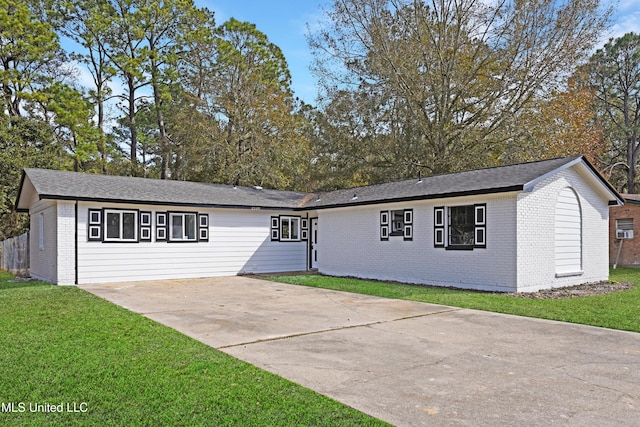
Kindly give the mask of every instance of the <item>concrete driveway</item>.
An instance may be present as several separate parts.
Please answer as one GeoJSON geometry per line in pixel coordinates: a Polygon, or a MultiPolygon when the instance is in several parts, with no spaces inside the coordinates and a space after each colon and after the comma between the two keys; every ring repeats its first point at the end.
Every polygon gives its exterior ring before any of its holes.
{"type": "Polygon", "coordinates": [[[215,348],[333,398],[366,413],[399,426],[490,426],[503,425],[638,426],[640,422],[640,334],[428,304],[375,297],[276,283],[245,277],[220,278],[80,286],[85,290],[175,329],[215,348]]]}

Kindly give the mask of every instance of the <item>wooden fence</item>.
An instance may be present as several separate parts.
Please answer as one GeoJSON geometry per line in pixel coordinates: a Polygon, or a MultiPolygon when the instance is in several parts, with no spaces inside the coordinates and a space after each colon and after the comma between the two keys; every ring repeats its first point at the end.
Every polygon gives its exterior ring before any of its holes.
{"type": "Polygon", "coordinates": [[[30,269],[29,256],[30,251],[29,244],[29,233],[22,234],[23,235],[5,240],[0,243],[0,268],[18,276],[29,276],[29,267],[30,269]]]}

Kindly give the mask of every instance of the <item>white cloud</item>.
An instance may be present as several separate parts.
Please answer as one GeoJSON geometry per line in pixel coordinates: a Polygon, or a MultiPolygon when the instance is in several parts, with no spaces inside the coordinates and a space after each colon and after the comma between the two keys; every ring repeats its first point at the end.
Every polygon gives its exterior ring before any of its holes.
{"type": "Polygon", "coordinates": [[[79,63],[73,60],[73,64],[77,72],[77,80],[80,85],[84,88],[88,90],[94,89],[94,81],[92,76],[84,64],[79,63]]]}
{"type": "Polygon", "coordinates": [[[598,49],[601,47],[611,39],[618,38],[630,32],[639,33],[640,35],[640,3],[636,0],[619,0],[614,5],[614,12],[612,18],[612,25],[602,37],[597,45],[598,49]]]}
{"type": "Polygon", "coordinates": [[[630,10],[626,13],[618,13],[618,18],[613,26],[609,32],[611,37],[615,38],[620,37],[630,32],[640,33],[640,5],[636,4],[635,9],[637,10],[630,10]]]}

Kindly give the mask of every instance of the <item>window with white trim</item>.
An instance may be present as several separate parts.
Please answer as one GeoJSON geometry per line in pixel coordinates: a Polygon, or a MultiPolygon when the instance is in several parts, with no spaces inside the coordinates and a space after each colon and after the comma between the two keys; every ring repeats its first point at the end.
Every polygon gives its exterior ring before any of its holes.
{"type": "Polygon", "coordinates": [[[105,219],[104,226],[104,241],[109,242],[138,242],[138,211],[132,210],[120,210],[104,209],[104,215],[105,219]]]}
{"type": "Polygon", "coordinates": [[[295,217],[281,216],[280,219],[280,232],[279,241],[300,241],[300,217],[295,217]]]}
{"type": "Polygon", "coordinates": [[[189,212],[162,212],[142,211],[135,209],[102,208],[102,209],[88,209],[88,227],[87,240],[99,242],[151,242],[154,235],[153,231],[155,227],[155,241],[190,242],[209,242],[209,215],[205,213],[189,212]]]}
{"type": "Polygon", "coordinates": [[[197,241],[197,213],[175,213],[171,212],[169,215],[169,241],[197,241]]]}

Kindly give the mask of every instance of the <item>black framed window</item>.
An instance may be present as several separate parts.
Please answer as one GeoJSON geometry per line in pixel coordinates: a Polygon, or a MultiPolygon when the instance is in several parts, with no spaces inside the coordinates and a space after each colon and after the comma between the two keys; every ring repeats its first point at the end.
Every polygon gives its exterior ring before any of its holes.
{"type": "Polygon", "coordinates": [[[390,219],[391,223],[390,232],[390,236],[402,236],[404,232],[404,210],[391,210],[390,213],[390,219]]]}
{"type": "Polygon", "coordinates": [[[155,216],[155,241],[189,242],[208,241],[209,237],[209,214],[199,214],[195,212],[162,212],[142,211],[131,209],[102,208],[104,209],[88,209],[88,233],[87,237],[89,241],[116,242],[150,242],[153,238],[153,219],[155,216]]]}
{"type": "Polygon", "coordinates": [[[468,206],[457,206],[449,208],[449,215],[448,246],[469,247],[473,247],[475,240],[475,223],[474,216],[475,214],[474,205],[468,206]]]}
{"type": "Polygon", "coordinates": [[[486,204],[477,204],[473,205],[453,206],[446,208],[442,206],[434,208],[434,247],[445,247],[448,249],[463,249],[486,248],[486,204]],[[445,226],[445,211],[447,214],[447,220],[445,226]]]}
{"type": "Polygon", "coordinates": [[[380,239],[383,241],[388,241],[391,236],[402,236],[405,241],[411,241],[413,238],[413,209],[403,209],[401,210],[380,211],[380,239]]]}

